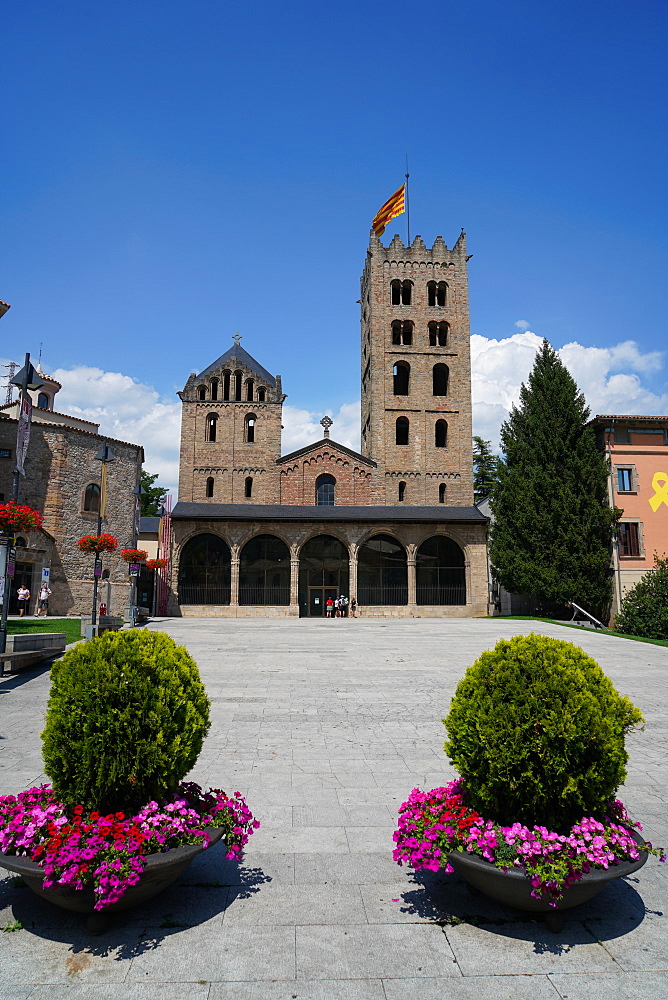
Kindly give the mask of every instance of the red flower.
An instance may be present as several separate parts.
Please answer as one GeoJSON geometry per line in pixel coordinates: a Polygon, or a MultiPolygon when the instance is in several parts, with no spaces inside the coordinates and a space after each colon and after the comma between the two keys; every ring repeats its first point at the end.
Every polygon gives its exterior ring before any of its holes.
{"type": "Polygon", "coordinates": [[[166,559],[157,558],[155,559],[147,559],[146,564],[147,568],[156,570],[163,569],[167,567],[168,563],[166,559]]]}
{"type": "Polygon", "coordinates": [[[16,531],[30,532],[41,528],[44,519],[40,512],[25,505],[19,505],[13,500],[0,505],[0,531],[6,534],[12,534],[16,531]]]}
{"type": "Polygon", "coordinates": [[[110,552],[114,552],[118,544],[117,539],[107,532],[100,535],[87,535],[82,537],[77,543],[77,548],[81,551],[88,553],[97,553],[105,551],[110,552]]]}
{"type": "Polygon", "coordinates": [[[126,549],[121,552],[121,558],[130,563],[141,563],[146,561],[148,557],[148,553],[144,550],[136,549],[126,549]]]}

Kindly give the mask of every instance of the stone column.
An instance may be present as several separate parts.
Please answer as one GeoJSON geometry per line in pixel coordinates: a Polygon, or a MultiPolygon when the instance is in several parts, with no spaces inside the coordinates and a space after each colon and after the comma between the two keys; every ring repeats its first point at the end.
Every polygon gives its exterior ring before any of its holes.
{"type": "Polygon", "coordinates": [[[237,545],[231,545],[231,584],[230,607],[239,607],[239,578],[240,556],[240,547],[237,545]]]}
{"type": "Polygon", "coordinates": [[[349,593],[349,597],[353,596],[358,600],[357,588],[358,568],[358,556],[359,546],[355,543],[349,544],[349,593]]]}
{"type": "Polygon", "coordinates": [[[408,605],[414,609],[410,614],[414,614],[414,610],[416,606],[416,546],[412,544],[407,546],[407,573],[408,595],[408,605]]]}
{"type": "Polygon", "coordinates": [[[299,617],[299,561],[298,550],[296,546],[291,546],[291,555],[290,566],[291,570],[290,589],[290,615],[299,617]]]}

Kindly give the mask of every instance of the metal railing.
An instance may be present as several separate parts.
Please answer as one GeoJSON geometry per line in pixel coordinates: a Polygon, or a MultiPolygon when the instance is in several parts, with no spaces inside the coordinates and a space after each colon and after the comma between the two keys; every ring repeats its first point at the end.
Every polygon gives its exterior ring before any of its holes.
{"type": "Polygon", "coordinates": [[[461,606],[466,604],[466,590],[465,585],[438,586],[418,585],[416,589],[416,600],[418,605],[434,606],[453,605],[461,606]]]}
{"type": "Polygon", "coordinates": [[[375,606],[399,606],[408,604],[408,590],[407,586],[383,586],[365,585],[363,584],[358,587],[358,602],[360,605],[375,606]]]}
{"type": "Polygon", "coordinates": [[[230,585],[210,584],[182,584],[179,588],[179,603],[183,605],[230,605],[230,585]]]}
{"type": "Polygon", "coordinates": [[[290,604],[290,585],[284,586],[240,586],[239,591],[239,605],[244,606],[286,606],[290,604]]]}

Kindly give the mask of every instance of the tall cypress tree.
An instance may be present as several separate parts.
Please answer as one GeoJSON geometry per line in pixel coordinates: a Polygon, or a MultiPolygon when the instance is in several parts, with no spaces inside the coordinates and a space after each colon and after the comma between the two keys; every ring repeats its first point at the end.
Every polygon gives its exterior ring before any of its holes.
{"type": "Polygon", "coordinates": [[[563,605],[571,599],[600,618],[607,615],[611,597],[610,551],[618,512],[608,506],[608,469],[604,455],[597,448],[593,429],[587,426],[589,411],[577,385],[548,342],[544,341],[526,385],[521,386],[519,407],[514,407],[500,432],[505,458],[499,461],[498,476],[491,503],[494,520],[489,556],[497,579],[509,592],[529,594],[539,599],[563,605]]]}

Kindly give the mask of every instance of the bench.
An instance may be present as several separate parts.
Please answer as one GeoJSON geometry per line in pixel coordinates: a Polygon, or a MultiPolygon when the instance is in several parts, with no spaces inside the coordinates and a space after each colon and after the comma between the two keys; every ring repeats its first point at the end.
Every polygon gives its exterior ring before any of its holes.
{"type": "Polygon", "coordinates": [[[8,674],[15,674],[35,664],[50,660],[57,656],[61,655],[65,648],[64,643],[62,649],[46,648],[35,650],[31,650],[11,651],[0,654],[1,675],[5,673],[5,664],[9,667],[8,674]]]}

